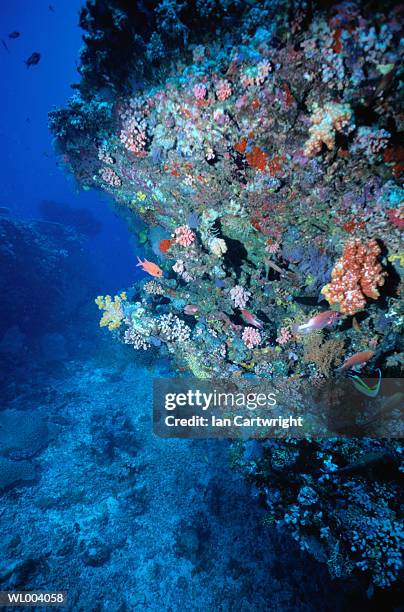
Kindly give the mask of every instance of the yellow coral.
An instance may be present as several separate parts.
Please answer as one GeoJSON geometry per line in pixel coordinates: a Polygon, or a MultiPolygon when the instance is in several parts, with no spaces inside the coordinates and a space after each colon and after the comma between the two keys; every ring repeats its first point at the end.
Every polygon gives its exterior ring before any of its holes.
{"type": "Polygon", "coordinates": [[[187,363],[188,367],[196,378],[201,379],[207,379],[211,377],[211,372],[208,367],[204,366],[201,362],[199,356],[190,353],[185,356],[185,362],[187,363]]]}
{"type": "Polygon", "coordinates": [[[101,319],[99,325],[103,327],[107,326],[110,331],[120,328],[124,315],[122,308],[122,301],[126,300],[127,296],[125,292],[123,292],[118,295],[115,295],[113,300],[110,295],[103,296],[99,296],[94,300],[99,309],[104,311],[101,319]]]}
{"type": "Polygon", "coordinates": [[[404,251],[399,252],[399,253],[392,255],[389,256],[388,259],[391,262],[398,261],[398,263],[400,267],[404,267],[404,251]]]}

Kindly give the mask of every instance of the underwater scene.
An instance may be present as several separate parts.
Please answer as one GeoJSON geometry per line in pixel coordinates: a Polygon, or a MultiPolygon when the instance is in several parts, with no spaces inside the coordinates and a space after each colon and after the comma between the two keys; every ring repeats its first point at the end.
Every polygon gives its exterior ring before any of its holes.
{"type": "Polygon", "coordinates": [[[404,261],[402,4],[393,1],[261,0],[43,0],[2,0],[0,4],[1,137],[0,248],[0,610],[57,608],[81,612],[234,612],[397,612],[404,610],[403,579],[404,370],[402,276],[404,261]]]}

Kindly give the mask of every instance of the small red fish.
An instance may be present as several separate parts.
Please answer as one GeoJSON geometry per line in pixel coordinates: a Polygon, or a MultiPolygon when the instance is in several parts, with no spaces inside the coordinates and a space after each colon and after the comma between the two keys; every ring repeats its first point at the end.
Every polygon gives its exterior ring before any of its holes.
{"type": "Polygon", "coordinates": [[[161,268],[156,264],[145,259],[142,263],[141,258],[137,257],[138,260],[137,267],[142,267],[143,270],[152,276],[156,277],[160,277],[163,276],[163,272],[161,268]]]}
{"type": "Polygon", "coordinates": [[[307,323],[299,325],[295,325],[292,330],[296,333],[300,333],[304,334],[309,333],[314,330],[319,330],[332,325],[337,321],[340,316],[338,312],[334,311],[324,311],[312,317],[307,323]]]}
{"type": "Polygon", "coordinates": [[[197,305],[193,304],[189,304],[184,307],[184,313],[188,315],[193,315],[197,313],[199,309],[197,305]]]}
{"type": "Polygon", "coordinates": [[[346,360],[339,369],[344,370],[349,369],[355,366],[363,364],[370,360],[374,355],[374,351],[364,351],[356,353],[346,360]]]}
{"type": "Polygon", "coordinates": [[[242,316],[245,322],[255,327],[262,329],[263,327],[263,323],[247,310],[243,309],[241,309],[242,316]]]}

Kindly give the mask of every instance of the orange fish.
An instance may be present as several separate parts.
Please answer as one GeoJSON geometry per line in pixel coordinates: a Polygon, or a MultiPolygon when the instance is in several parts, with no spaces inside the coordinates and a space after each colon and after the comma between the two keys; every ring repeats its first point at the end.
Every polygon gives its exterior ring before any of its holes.
{"type": "Polygon", "coordinates": [[[374,355],[374,351],[364,351],[356,353],[346,360],[339,369],[342,370],[349,369],[357,365],[365,363],[371,359],[374,355]]]}
{"type": "Polygon", "coordinates": [[[312,317],[307,323],[299,325],[294,326],[293,331],[296,333],[308,333],[314,330],[319,330],[331,325],[334,324],[339,317],[339,313],[334,311],[324,311],[312,317]]]}
{"type": "Polygon", "coordinates": [[[142,263],[141,258],[137,257],[138,260],[137,267],[142,267],[143,270],[152,276],[156,277],[160,277],[163,276],[163,272],[161,268],[156,264],[145,259],[142,263]]]}
{"type": "Polygon", "coordinates": [[[263,323],[259,320],[251,313],[247,310],[243,309],[241,309],[242,316],[246,323],[255,327],[262,329],[263,327],[263,323]]]}

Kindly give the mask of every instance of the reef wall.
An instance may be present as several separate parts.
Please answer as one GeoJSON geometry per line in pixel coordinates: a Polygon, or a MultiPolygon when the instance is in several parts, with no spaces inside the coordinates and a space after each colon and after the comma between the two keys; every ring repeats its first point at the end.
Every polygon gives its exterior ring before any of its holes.
{"type": "MultiPolygon", "coordinates": [[[[148,259],[139,263],[148,278],[115,298],[98,296],[102,326],[107,326],[118,338],[136,349],[169,352],[177,367],[200,378],[257,376],[271,379],[320,385],[356,365],[389,377],[401,376],[403,359],[400,342],[403,321],[400,276],[404,261],[400,234],[404,226],[402,187],[402,138],[400,45],[400,8],[394,3],[230,2],[134,2],[89,0],[81,12],[81,24],[85,31],[80,68],[81,79],[67,107],[50,112],[50,127],[66,167],[83,187],[105,190],[135,233],[141,229],[148,259]]],[[[235,446],[235,464],[245,471],[268,508],[269,521],[287,527],[302,546],[327,563],[334,577],[361,571],[376,587],[387,587],[400,575],[403,532],[397,499],[400,452],[399,442],[366,439],[268,442],[235,446]]]]}

